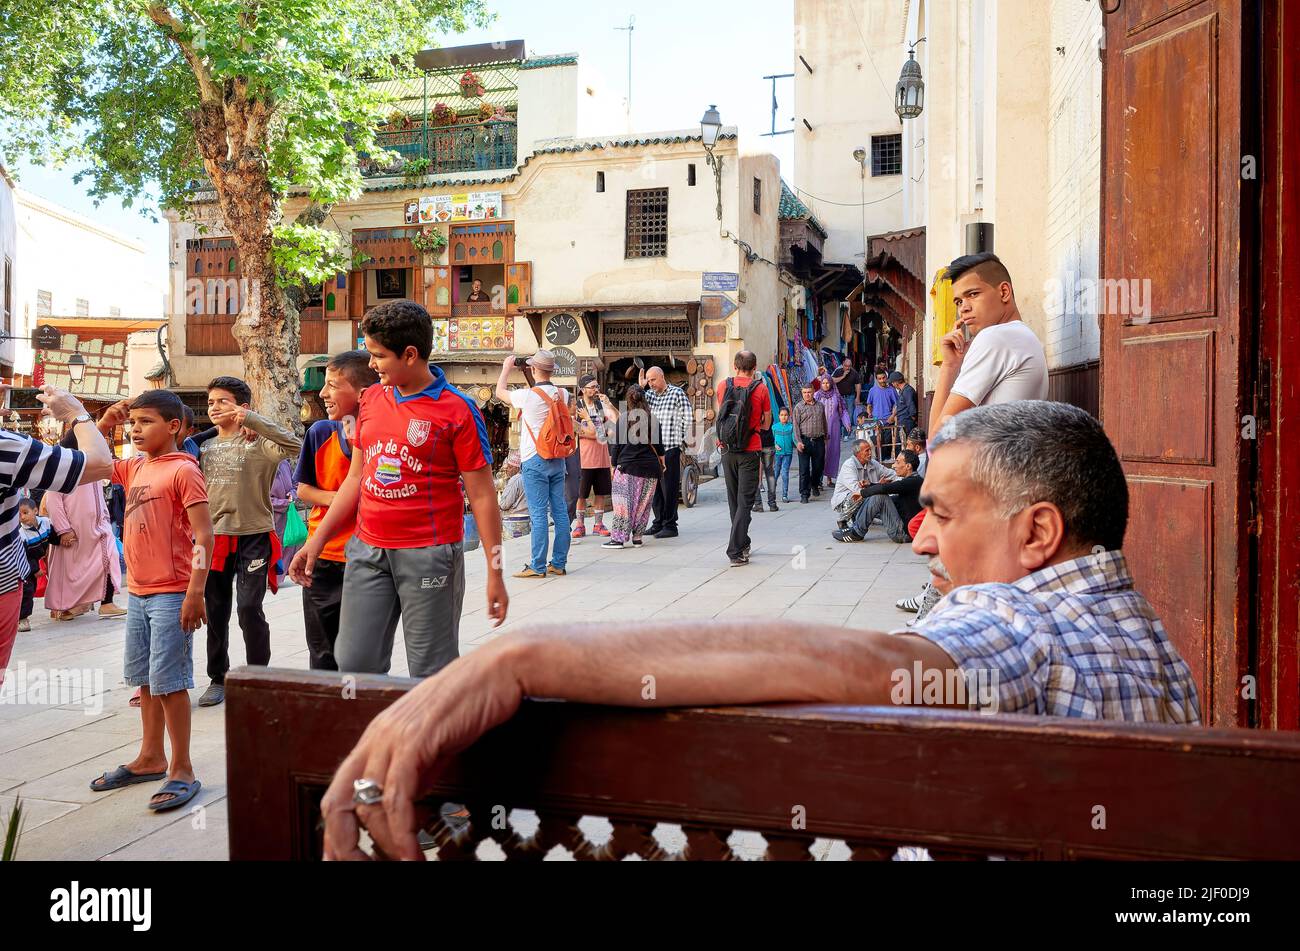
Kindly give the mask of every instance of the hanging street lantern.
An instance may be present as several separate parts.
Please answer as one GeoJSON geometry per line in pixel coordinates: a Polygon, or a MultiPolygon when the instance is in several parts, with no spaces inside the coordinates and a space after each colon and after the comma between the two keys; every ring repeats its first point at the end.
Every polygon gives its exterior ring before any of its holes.
{"type": "Polygon", "coordinates": [[[79,353],[73,353],[67,362],[68,370],[71,382],[74,386],[81,383],[84,377],[86,368],[86,359],[79,353]]]}
{"type": "Polygon", "coordinates": [[[895,110],[900,119],[916,118],[922,113],[924,105],[924,85],[920,66],[915,60],[915,46],[909,49],[909,59],[904,64],[895,91],[895,110]]]}

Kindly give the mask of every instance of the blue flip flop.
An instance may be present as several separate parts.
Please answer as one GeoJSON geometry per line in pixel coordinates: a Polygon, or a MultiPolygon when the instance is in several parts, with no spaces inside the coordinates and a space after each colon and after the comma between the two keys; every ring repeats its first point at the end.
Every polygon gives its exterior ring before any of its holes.
{"type": "Polygon", "coordinates": [[[179,807],[194,798],[201,788],[201,783],[196,779],[189,783],[179,780],[169,780],[153,795],[164,794],[172,794],[174,798],[157,803],[152,802],[148,803],[148,809],[155,811],[164,811],[179,807]]]}
{"type": "Polygon", "coordinates": [[[124,765],[120,765],[117,769],[110,773],[106,772],[89,784],[92,791],[107,791],[124,787],[129,785],[155,781],[166,776],[166,771],[152,773],[140,774],[132,772],[124,765]]]}

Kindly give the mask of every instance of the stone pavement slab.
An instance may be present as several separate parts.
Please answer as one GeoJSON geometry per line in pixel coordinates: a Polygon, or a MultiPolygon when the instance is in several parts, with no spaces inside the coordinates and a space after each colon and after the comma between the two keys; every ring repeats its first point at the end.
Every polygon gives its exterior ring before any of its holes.
{"type": "MultiPolygon", "coordinates": [[[[718,617],[785,617],[800,623],[815,621],[865,629],[894,629],[910,618],[892,606],[896,598],[917,593],[927,577],[924,559],[880,536],[855,545],[834,542],[828,495],[807,505],[791,504],[753,516],[751,564],[731,569],[725,554],[729,526],[724,485],[717,479],[702,486],[697,507],[680,510],[680,537],[667,540],[647,539],[643,549],[607,550],[592,535],[571,546],[568,577],[528,581],[507,577],[528,556],[529,538],[507,540],[504,560],[511,603],[507,623],[494,629],[485,615],[485,561],[481,551],[466,554],[466,596],[459,633],[462,654],[520,626],[544,620],[629,620],[674,618],[696,622],[718,617]]],[[[87,786],[93,777],[135,757],[139,740],[139,713],[128,705],[131,691],[121,680],[123,622],[87,615],[70,622],[51,622],[38,601],[31,632],[18,635],[10,670],[47,671],[71,668],[89,670],[88,689],[74,697],[38,697],[30,676],[19,689],[0,694],[0,823],[19,794],[28,806],[19,859],[226,859],[227,843],[224,707],[193,709],[193,761],[203,789],[195,801],[173,812],[154,814],[144,807],[158,782],[97,794],[87,786]]],[[[274,666],[307,668],[300,590],[291,585],[266,598],[274,666]]],[[[762,854],[762,840],[752,833],[737,833],[737,851],[752,858],[762,854]]],[[[195,643],[195,702],[205,685],[203,636],[195,643]]],[[[407,666],[399,628],[392,665],[393,675],[406,675],[407,666]]],[[[230,662],[242,665],[245,656],[236,625],[230,662]]],[[[838,856],[830,842],[819,842],[812,848],[817,858],[838,856]]]]}

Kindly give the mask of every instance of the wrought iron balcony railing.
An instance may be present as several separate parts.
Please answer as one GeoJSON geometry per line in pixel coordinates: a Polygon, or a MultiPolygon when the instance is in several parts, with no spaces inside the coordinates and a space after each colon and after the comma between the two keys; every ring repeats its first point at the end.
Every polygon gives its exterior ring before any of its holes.
{"type": "Polygon", "coordinates": [[[362,175],[368,177],[404,174],[411,166],[407,164],[427,157],[428,165],[420,174],[512,169],[517,165],[517,125],[514,121],[490,120],[489,121],[443,126],[417,122],[407,129],[382,131],[377,136],[377,146],[401,156],[392,162],[383,163],[367,155],[361,158],[362,175]]]}

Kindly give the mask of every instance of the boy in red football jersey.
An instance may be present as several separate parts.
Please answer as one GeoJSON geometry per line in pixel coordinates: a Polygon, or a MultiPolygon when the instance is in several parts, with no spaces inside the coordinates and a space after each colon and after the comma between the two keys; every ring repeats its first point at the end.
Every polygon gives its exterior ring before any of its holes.
{"type": "Polygon", "coordinates": [[[386,673],[389,669],[396,625],[401,618],[410,675],[427,678],[458,657],[458,630],[464,590],[462,479],[488,562],[487,615],[498,626],[506,617],[508,601],[500,563],[501,520],[491,473],[491,454],[485,425],[474,401],[449,384],[440,370],[427,362],[432,348],[432,322],[425,308],[408,299],[383,303],[366,314],[361,326],[372,368],[379,373],[380,383],[362,394],[349,471],[323,519],[290,567],[291,578],[310,587],[315,564],[325,546],[355,518],[355,531],[347,546],[339,633],[334,653],[340,671],[386,673]]]}
{"type": "MultiPolygon", "coordinates": [[[[306,433],[295,475],[298,497],[314,506],[308,519],[309,538],[318,529],[350,469],[356,420],[362,392],[379,380],[377,373],[369,366],[370,354],[363,350],[345,352],[331,359],[325,370],[325,381],[320,393],[329,418],[315,422],[306,433]]],[[[325,545],[315,563],[311,587],[301,587],[308,652],[311,669],[338,670],[333,651],[338,634],[347,544],[353,535],[354,519],[347,519],[343,530],[325,545]]]]}

